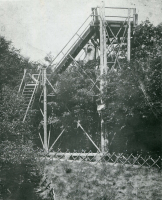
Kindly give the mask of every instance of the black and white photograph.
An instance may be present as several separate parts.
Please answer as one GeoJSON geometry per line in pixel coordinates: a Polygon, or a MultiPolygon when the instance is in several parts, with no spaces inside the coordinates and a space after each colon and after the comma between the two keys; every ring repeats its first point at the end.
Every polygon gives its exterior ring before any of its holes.
{"type": "Polygon", "coordinates": [[[48,0],[0,0],[0,200],[162,200],[162,0],[48,0]]]}

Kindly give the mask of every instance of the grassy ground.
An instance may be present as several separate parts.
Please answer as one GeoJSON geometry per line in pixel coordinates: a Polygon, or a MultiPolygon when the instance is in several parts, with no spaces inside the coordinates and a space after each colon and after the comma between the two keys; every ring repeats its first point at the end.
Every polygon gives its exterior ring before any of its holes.
{"type": "Polygon", "coordinates": [[[162,173],[155,169],[149,169],[145,168],[137,169],[136,167],[124,166],[119,165],[113,166],[109,164],[104,163],[100,164],[72,161],[74,162],[64,161],[48,161],[44,170],[44,175],[42,179],[42,183],[40,185],[39,192],[42,197],[47,200],[49,199],[62,200],[119,200],[162,200],[162,173]]]}

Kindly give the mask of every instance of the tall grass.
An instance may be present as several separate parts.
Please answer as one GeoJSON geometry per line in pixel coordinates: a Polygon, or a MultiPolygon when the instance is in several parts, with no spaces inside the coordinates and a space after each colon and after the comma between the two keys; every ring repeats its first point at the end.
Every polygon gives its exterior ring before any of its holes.
{"type": "Polygon", "coordinates": [[[47,163],[45,167],[41,182],[39,187],[37,191],[42,198],[48,200],[48,199],[63,200],[111,200],[120,199],[125,200],[132,199],[130,200],[142,199],[140,200],[148,199],[152,200],[153,195],[155,200],[159,200],[162,196],[161,187],[162,189],[162,178],[161,173],[154,169],[150,170],[146,168],[137,169],[133,167],[127,166],[123,166],[118,164],[114,166],[105,163],[99,164],[84,162],[74,161],[76,162],[62,161],[55,161],[47,163]]]}

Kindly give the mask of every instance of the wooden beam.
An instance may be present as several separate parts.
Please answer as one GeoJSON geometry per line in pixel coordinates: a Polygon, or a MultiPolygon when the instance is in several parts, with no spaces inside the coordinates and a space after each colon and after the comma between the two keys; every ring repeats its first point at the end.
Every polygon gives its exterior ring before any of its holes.
{"type": "MultiPolygon", "coordinates": [[[[104,75],[105,67],[105,63],[104,65],[105,59],[105,41],[106,43],[105,39],[105,35],[104,31],[105,32],[104,28],[105,24],[105,10],[104,12],[105,6],[103,0],[100,8],[100,74],[101,78],[100,85],[100,92],[102,96],[104,84],[104,81],[102,77],[104,75]]],[[[101,152],[104,152],[105,147],[104,130],[104,124],[102,110],[100,115],[101,117],[101,152]]],[[[101,100],[101,106],[103,103],[102,98],[101,100]]]]}
{"type": "Polygon", "coordinates": [[[58,136],[51,146],[49,150],[49,152],[50,152],[55,144],[61,136],[65,130],[66,129],[63,129],[59,136],[58,136]]]}
{"type": "Polygon", "coordinates": [[[44,94],[44,149],[47,153],[48,151],[48,145],[47,136],[48,138],[47,133],[47,88],[46,84],[47,86],[46,72],[46,68],[43,68],[43,80],[44,94]]]}
{"type": "Polygon", "coordinates": [[[127,46],[127,59],[129,63],[130,59],[130,52],[131,48],[130,50],[131,46],[130,47],[131,43],[131,26],[130,21],[131,9],[128,9],[128,33],[127,46]]]}
{"type": "Polygon", "coordinates": [[[100,150],[91,138],[81,125],[79,121],[78,123],[78,126],[82,129],[89,139],[99,152],[102,152],[100,150]]]}

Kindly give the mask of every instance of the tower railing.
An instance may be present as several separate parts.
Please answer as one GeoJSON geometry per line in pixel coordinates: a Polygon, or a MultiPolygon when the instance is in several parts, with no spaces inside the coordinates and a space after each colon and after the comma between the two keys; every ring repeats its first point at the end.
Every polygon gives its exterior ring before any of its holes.
{"type": "MultiPolygon", "coordinates": [[[[73,48],[78,42],[79,41],[83,39],[82,37],[89,27],[95,23],[96,17],[95,13],[95,9],[94,8],[91,14],[90,14],[79,28],[75,33],[70,39],[67,43],[61,50],[53,60],[49,66],[47,67],[51,67],[54,64],[55,65],[54,70],[57,69],[57,68],[61,62],[65,59],[73,48]]],[[[78,56],[79,58],[83,53],[83,51],[79,53],[78,56]]]]}

